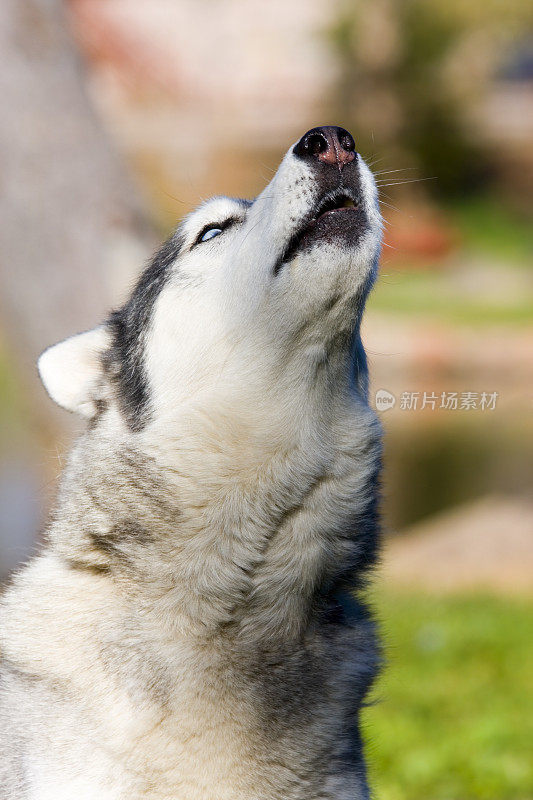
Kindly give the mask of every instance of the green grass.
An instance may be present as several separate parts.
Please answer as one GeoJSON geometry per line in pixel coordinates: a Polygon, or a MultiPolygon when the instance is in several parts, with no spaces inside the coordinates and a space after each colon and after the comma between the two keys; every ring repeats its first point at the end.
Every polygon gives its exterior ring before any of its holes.
{"type": "Polygon", "coordinates": [[[494,258],[522,264],[527,267],[533,267],[533,229],[530,219],[513,211],[507,204],[497,197],[481,196],[458,202],[448,208],[447,212],[451,220],[458,230],[465,248],[487,254],[494,258]]]}
{"type": "Polygon", "coordinates": [[[451,323],[482,324],[519,324],[528,323],[533,320],[533,299],[531,292],[517,292],[515,296],[504,302],[501,298],[484,298],[483,293],[467,295],[455,285],[453,277],[448,276],[443,269],[411,272],[384,267],[382,272],[386,273],[380,277],[369,301],[369,309],[411,316],[425,316],[433,320],[438,319],[451,323]]]}
{"type": "Polygon", "coordinates": [[[376,798],[388,800],[530,800],[533,796],[533,703],[531,690],[533,673],[533,601],[506,600],[483,596],[435,598],[416,595],[390,594],[379,599],[378,608],[386,644],[388,664],[373,693],[374,704],[365,709],[363,719],[368,750],[371,784],[376,798]]]}

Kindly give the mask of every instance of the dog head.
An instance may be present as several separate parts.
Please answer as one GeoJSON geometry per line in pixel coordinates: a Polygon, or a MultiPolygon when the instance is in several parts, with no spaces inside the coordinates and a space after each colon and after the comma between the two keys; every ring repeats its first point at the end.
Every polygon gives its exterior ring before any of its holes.
{"type": "Polygon", "coordinates": [[[103,408],[113,408],[131,431],[141,431],[155,419],[168,420],[193,398],[222,397],[228,402],[245,394],[251,404],[280,390],[313,381],[319,366],[334,362],[339,356],[356,363],[355,378],[363,392],[365,373],[359,335],[360,316],[376,273],[381,241],[381,223],[375,183],[349,132],[335,127],[312,128],[288,151],[273,179],[254,201],[217,197],[208,201],[187,216],[142,275],[128,302],[103,326],[71,338],[45,351],[39,361],[40,376],[53,399],[66,408],[92,418],[103,408]]]}

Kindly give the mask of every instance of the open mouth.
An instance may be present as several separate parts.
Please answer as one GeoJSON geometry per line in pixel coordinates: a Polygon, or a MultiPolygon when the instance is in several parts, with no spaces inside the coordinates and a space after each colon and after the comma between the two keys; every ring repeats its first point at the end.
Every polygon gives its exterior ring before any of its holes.
{"type": "Polygon", "coordinates": [[[276,274],[283,264],[292,259],[299,249],[317,234],[316,239],[331,232],[349,227],[353,216],[360,210],[359,198],[347,190],[343,190],[325,196],[320,201],[310,216],[305,217],[301,226],[293,235],[275,267],[276,274]]]}
{"type": "Polygon", "coordinates": [[[340,194],[332,198],[323,200],[312,218],[309,222],[314,223],[326,215],[336,214],[348,210],[356,210],[359,204],[351,197],[345,194],[340,194]]]}

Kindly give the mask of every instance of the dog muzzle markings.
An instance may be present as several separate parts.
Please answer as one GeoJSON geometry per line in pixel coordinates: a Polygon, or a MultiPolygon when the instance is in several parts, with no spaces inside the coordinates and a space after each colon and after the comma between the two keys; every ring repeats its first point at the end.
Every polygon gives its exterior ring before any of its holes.
{"type": "Polygon", "coordinates": [[[313,208],[304,216],[298,228],[293,234],[275,266],[275,274],[300,252],[307,250],[319,241],[332,242],[336,239],[347,247],[355,247],[368,226],[362,195],[362,182],[354,140],[349,132],[339,127],[328,126],[310,129],[292,149],[293,154],[306,165],[316,186],[317,198],[313,208]]]}

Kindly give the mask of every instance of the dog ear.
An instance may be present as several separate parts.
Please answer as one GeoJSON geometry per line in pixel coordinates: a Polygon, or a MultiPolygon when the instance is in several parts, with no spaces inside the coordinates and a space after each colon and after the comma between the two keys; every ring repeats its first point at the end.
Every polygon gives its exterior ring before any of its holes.
{"type": "Polygon", "coordinates": [[[41,379],[51,398],[61,406],[84,417],[91,418],[98,412],[98,401],[105,399],[106,394],[103,367],[103,355],[110,345],[110,333],[104,325],[71,337],[45,350],[38,360],[38,368],[41,379]]]}

